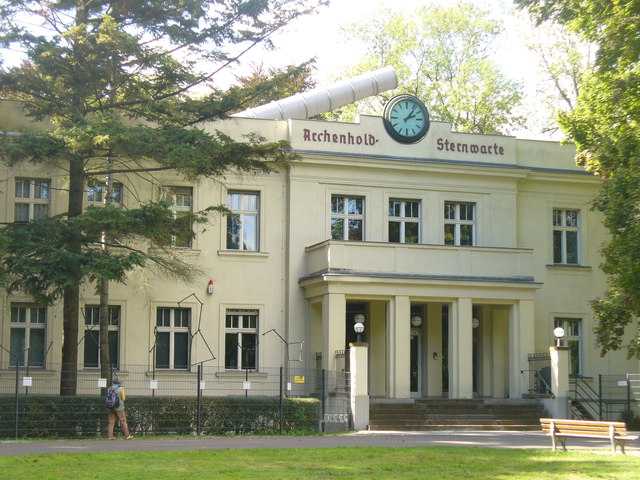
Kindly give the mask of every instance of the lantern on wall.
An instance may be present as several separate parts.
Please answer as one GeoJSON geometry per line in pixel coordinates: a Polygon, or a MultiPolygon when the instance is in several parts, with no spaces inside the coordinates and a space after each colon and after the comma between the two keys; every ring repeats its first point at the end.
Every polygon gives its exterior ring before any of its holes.
{"type": "Polygon", "coordinates": [[[207,286],[207,292],[210,296],[211,295],[214,293],[214,288],[215,284],[213,280],[211,279],[209,279],[207,286]]]}

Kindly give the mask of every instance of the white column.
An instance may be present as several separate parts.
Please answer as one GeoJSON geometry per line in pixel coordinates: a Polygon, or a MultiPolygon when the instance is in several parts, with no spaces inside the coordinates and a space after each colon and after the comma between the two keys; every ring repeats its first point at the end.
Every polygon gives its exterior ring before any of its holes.
{"type": "Polygon", "coordinates": [[[460,399],[473,398],[473,354],[472,309],[472,300],[469,298],[459,298],[452,306],[449,322],[449,350],[448,355],[449,377],[449,398],[456,398],[460,399]]]}
{"type": "Polygon", "coordinates": [[[438,303],[429,303],[427,306],[426,324],[427,338],[427,352],[426,356],[427,372],[427,396],[442,396],[442,357],[443,353],[442,344],[442,304],[438,303]]]}
{"type": "Polygon", "coordinates": [[[368,380],[368,345],[365,343],[350,343],[350,384],[351,408],[353,419],[353,424],[356,431],[366,429],[369,424],[369,403],[368,380]]]}
{"type": "Polygon", "coordinates": [[[324,369],[336,371],[336,361],[335,352],[338,350],[344,350],[346,341],[346,299],[344,294],[328,293],[323,296],[322,303],[323,350],[322,355],[322,365],[324,369]]]}
{"type": "Polygon", "coordinates": [[[551,383],[550,387],[553,394],[554,398],[545,402],[545,406],[550,412],[553,418],[568,418],[569,376],[569,352],[568,347],[557,347],[553,346],[549,348],[550,355],[551,383]]]}
{"type": "Polygon", "coordinates": [[[389,381],[390,391],[389,393],[391,398],[410,398],[410,301],[408,296],[395,296],[389,303],[389,320],[388,324],[389,330],[389,381]]]}
{"type": "Polygon", "coordinates": [[[532,300],[521,300],[511,307],[509,319],[509,397],[512,399],[519,399],[526,392],[525,379],[525,374],[521,373],[528,370],[528,353],[534,353],[535,348],[534,327],[534,304],[532,300]]]}

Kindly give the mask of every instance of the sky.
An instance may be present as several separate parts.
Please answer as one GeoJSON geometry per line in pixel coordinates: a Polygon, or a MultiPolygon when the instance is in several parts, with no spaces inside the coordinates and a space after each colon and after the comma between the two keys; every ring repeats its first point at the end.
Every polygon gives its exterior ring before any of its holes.
{"type": "MultiPolygon", "coordinates": [[[[400,13],[408,13],[421,6],[432,4],[447,6],[455,5],[458,0],[330,0],[330,5],[316,14],[297,19],[272,37],[275,47],[267,51],[258,47],[249,52],[235,68],[219,78],[219,86],[232,83],[234,76],[249,70],[252,64],[263,63],[267,66],[282,66],[302,62],[315,57],[317,69],[314,75],[319,86],[327,85],[342,77],[345,71],[359,62],[365,52],[365,45],[347,37],[343,31],[351,24],[365,22],[390,10],[400,13]]],[[[538,91],[545,79],[538,62],[527,46],[533,40],[539,41],[542,33],[534,28],[526,13],[515,9],[512,0],[467,0],[489,12],[490,16],[503,23],[504,31],[496,40],[492,57],[508,77],[519,82],[523,85],[525,95],[523,104],[518,113],[529,118],[528,128],[513,132],[517,137],[547,139],[557,139],[558,135],[540,134],[541,125],[538,91]]],[[[15,63],[18,57],[17,52],[3,50],[2,54],[7,64],[15,63]]]]}

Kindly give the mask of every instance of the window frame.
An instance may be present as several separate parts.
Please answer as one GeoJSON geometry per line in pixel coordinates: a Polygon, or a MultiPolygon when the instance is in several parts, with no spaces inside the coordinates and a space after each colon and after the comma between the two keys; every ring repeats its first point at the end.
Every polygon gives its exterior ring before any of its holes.
{"type": "Polygon", "coordinates": [[[387,231],[387,240],[389,243],[412,244],[422,244],[422,233],[421,229],[422,219],[422,203],[420,199],[390,197],[387,202],[388,206],[387,231]],[[418,230],[417,242],[413,243],[406,243],[406,223],[416,223],[418,230]],[[389,228],[392,221],[400,224],[400,237],[399,242],[392,242],[389,236],[389,228]],[[406,217],[406,207],[408,203],[416,203],[418,208],[418,217],[406,217]],[[400,202],[400,216],[391,215],[391,202],[400,202]]]}
{"type": "Polygon", "coordinates": [[[261,205],[262,201],[261,194],[262,192],[258,190],[241,190],[231,189],[227,191],[225,203],[230,212],[227,216],[225,238],[225,249],[230,251],[253,252],[261,252],[261,205]],[[244,248],[244,225],[242,218],[247,216],[254,217],[256,221],[255,236],[255,249],[244,248]],[[234,248],[229,245],[229,220],[235,215],[240,217],[239,237],[238,248],[234,248]],[[256,196],[256,210],[242,210],[242,198],[245,196],[256,196]],[[233,210],[231,204],[231,195],[240,195],[240,209],[233,210]]]}
{"type": "Polygon", "coordinates": [[[478,213],[477,202],[469,201],[457,201],[444,200],[442,212],[444,221],[443,226],[443,244],[447,246],[468,247],[477,246],[477,225],[478,213]],[[460,241],[461,237],[461,226],[469,224],[472,228],[472,241],[471,245],[461,245],[460,241]],[[470,205],[472,209],[473,220],[460,219],[460,207],[463,205],[470,205]],[[446,240],[446,225],[454,225],[454,240],[453,244],[448,244],[446,240]],[[454,217],[456,218],[450,219],[446,217],[446,210],[448,205],[455,205],[454,217]]]}
{"type": "MultiPolygon", "coordinates": [[[[45,305],[41,305],[31,302],[24,302],[16,301],[9,304],[10,309],[9,316],[9,339],[11,339],[11,333],[13,329],[24,329],[24,341],[25,349],[23,352],[23,358],[20,367],[24,367],[46,369],[46,361],[48,330],[47,326],[49,320],[48,309],[45,305]],[[42,365],[38,365],[30,364],[31,354],[31,330],[43,330],[43,360],[42,365]],[[13,312],[14,306],[17,308],[26,308],[25,322],[14,322],[14,317],[13,312]],[[33,309],[40,309],[44,310],[44,322],[33,322],[33,309]],[[29,345],[29,349],[25,348],[29,345]]],[[[9,368],[16,367],[16,363],[13,361],[11,353],[9,351],[9,368]]],[[[10,344],[11,347],[11,340],[9,340],[10,344]]]]}
{"type": "Polygon", "coordinates": [[[153,360],[156,370],[191,371],[191,362],[192,354],[191,350],[192,344],[192,338],[191,329],[193,322],[193,309],[190,307],[179,307],[175,306],[157,305],[156,310],[154,332],[154,354],[153,360]],[[188,337],[186,368],[175,368],[175,333],[187,333],[188,337]],[[169,333],[169,367],[158,367],[157,356],[157,333],[169,333]],[[181,326],[175,326],[175,312],[178,310],[184,310],[189,312],[189,324],[187,327],[181,326]],[[170,311],[169,326],[162,325],[158,325],[158,315],[160,309],[167,309],[170,311]]]}
{"type": "Polygon", "coordinates": [[[27,223],[36,220],[35,215],[35,205],[47,205],[47,214],[44,218],[49,217],[51,205],[51,178],[22,177],[15,177],[14,182],[14,223],[27,223]],[[28,206],[28,217],[27,221],[18,221],[16,218],[16,206],[19,204],[28,206]],[[18,182],[28,182],[29,188],[29,197],[18,196],[18,182]],[[47,185],[47,193],[45,199],[36,197],[36,183],[47,185]]]}
{"type": "MultiPolygon", "coordinates": [[[[86,334],[89,331],[98,331],[97,360],[97,366],[87,366],[84,362],[85,357],[84,348],[82,352],[83,368],[94,369],[101,369],[100,356],[100,347],[99,332],[100,328],[99,323],[99,310],[100,306],[96,304],[84,304],[84,331],[83,338],[84,346],[82,347],[86,348],[87,337],[86,334]],[[88,315],[88,309],[96,310],[95,315],[95,323],[87,323],[88,315]]],[[[122,313],[123,309],[121,305],[115,304],[111,304],[107,307],[109,308],[109,318],[108,333],[115,332],[117,333],[118,356],[114,365],[113,359],[111,359],[112,364],[112,368],[120,368],[121,344],[121,339],[122,313]],[[117,310],[118,323],[115,326],[112,322],[113,317],[112,312],[117,310]]],[[[91,315],[93,322],[94,314],[91,315]]]]}
{"type": "Polygon", "coordinates": [[[224,369],[230,371],[243,371],[247,370],[255,372],[259,370],[259,356],[260,346],[259,337],[260,315],[260,309],[256,308],[243,308],[236,307],[232,308],[225,308],[224,338],[225,352],[225,358],[224,369]],[[254,354],[255,360],[255,366],[251,368],[244,368],[243,361],[242,339],[245,334],[255,335],[255,350],[254,354]],[[226,343],[227,335],[237,335],[236,343],[237,347],[236,358],[236,368],[231,368],[227,366],[227,358],[226,343]],[[255,316],[255,327],[243,327],[244,316],[255,316]],[[227,321],[229,316],[238,316],[238,327],[227,327],[227,321]]]}
{"type": "Polygon", "coordinates": [[[331,240],[342,241],[366,241],[366,224],[365,220],[366,212],[366,196],[362,195],[331,193],[329,200],[330,219],[329,224],[329,235],[331,240]],[[361,230],[362,234],[360,239],[349,239],[349,220],[357,220],[361,221],[361,230]],[[343,238],[339,239],[333,238],[333,233],[332,224],[334,219],[338,219],[343,221],[343,238]],[[362,213],[358,214],[348,214],[348,200],[362,200],[362,213]],[[336,214],[333,209],[333,201],[334,197],[341,197],[343,201],[342,211],[336,214]]]}
{"type": "Polygon", "coordinates": [[[553,322],[554,328],[561,327],[564,329],[565,333],[564,341],[569,349],[569,361],[572,362],[570,345],[568,344],[572,341],[576,341],[578,344],[578,367],[576,375],[573,374],[573,367],[571,362],[569,366],[569,374],[572,378],[573,376],[581,377],[584,373],[584,323],[582,317],[558,316],[554,316],[553,322]],[[574,335],[569,325],[574,322],[577,323],[579,330],[578,335],[574,335]]]}
{"type": "Polygon", "coordinates": [[[552,263],[555,265],[581,265],[581,246],[582,242],[581,235],[581,210],[577,208],[564,208],[552,207],[552,263]],[[567,237],[567,232],[576,232],[576,262],[568,262],[567,237]],[[555,253],[555,231],[559,231],[561,235],[561,257],[560,262],[556,262],[555,253]],[[576,216],[576,226],[567,226],[567,212],[575,212],[576,216]],[[556,225],[556,212],[560,212],[561,225],[556,225]]]}
{"type": "MultiPolygon", "coordinates": [[[[195,189],[193,186],[185,185],[167,185],[162,187],[162,196],[165,200],[169,200],[171,204],[170,208],[173,214],[174,219],[177,219],[180,214],[193,214],[194,210],[195,194],[195,189]],[[190,190],[191,205],[187,207],[182,205],[177,205],[177,194],[181,191],[185,191],[190,190]]],[[[189,242],[185,245],[177,245],[178,236],[172,234],[171,247],[177,249],[193,249],[194,247],[195,236],[189,237],[189,242]]],[[[191,226],[191,234],[193,235],[193,223],[191,226]]]]}

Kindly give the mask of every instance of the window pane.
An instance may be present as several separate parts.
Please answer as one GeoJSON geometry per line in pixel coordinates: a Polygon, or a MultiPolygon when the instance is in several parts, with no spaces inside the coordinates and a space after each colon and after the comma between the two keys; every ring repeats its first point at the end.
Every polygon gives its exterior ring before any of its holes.
{"type": "Polygon", "coordinates": [[[44,200],[49,199],[49,182],[42,180],[35,180],[35,187],[34,196],[36,199],[40,199],[44,200]]]}
{"type": "Polygon", "coordinates": [[[566,260],[568,264],[578,264],[578,239],[576,231],[566,231],[566,246],[567,250],[566,255],[566,260]]]}
{"type": "Polygon", "coordinates": [[[11,328],[10,337],[10,365],[15,366],[17,360],[17,364],[21,366],[24,365],[25,335],[25,328],[11,328]]]}
{"type": "Polygon", "coordinates": [[[178,332],[174,334],[174,368],[179,369],[187,369],[188,367],[189,357],[188,353],[189,349],[189,333],[185,332],[178,332]]]}
{"type": "Polygon", "coordinates": [[[157,316],[156,325],[160,327],[169,327],[170,325],[170,309],[168,308],[162,307],[157,309],[157,316]]]}
{"type": "Polygon", "coordinates": [[[242,336],[242,369],[256,369],[257,347],[257,335],[255,334],[244,333],[242,336]]]}
{"type": "Polygon", "coordinates": [[[27,307],[21,305],[17,305],[13,304],[11,308],[11,323],[26,323],[26,315],[27,307]]]}
{"type": "Polygon", "coordinates": [[[390,200],[389,203],[389,216],[394,217],[399,217],[401,213],[401,202],[394,200],[390,200]]]}
{"type": "Polygon", "coordinates": [[[45,328],[32,328],[30,331],[30,348],[28,353],[29,357],[30,366],[44,367],[45,337],[45,328]]]}
{"type": "Polygon", "coordinates": [[[243,249],[250,251],[257,251],[257,217],[253,215],[242,215],[243,235],[243,249]]]}
{"type": "Polygon", "coordinates": [[[331,221],[331,238],[334,240],[344,240],[344,219],[332,218],[331,221]]]}
{"type": "Polygon", "coordinates": [[[399,243],[401,241],[400,234],[400,222],[389,222],[389,242],[399,243]]]}
{"type": "Polygon", "coordinates": [[[174,246],[179,247],[189,248],[192,246],[193,234],[193,227],[191,221],[187,216],[188,214],[183,213],[177,215],[177,230],[175,234],[175,241],[174,246]]]}
{"type": "Polygon", "coordinates": [[[562,231],[554,230],[553,233],[553,259],[554,263],[562,263],[562,231]]]}
{"type": "Polygon", "coordinates": [[[225,338],[225,369],[238,369],[238,345],[237,340],[238,334],[230,333],[226,333],[225,338]]]}
{"type": "Polygon", "coordinates": [[[99,330],[85,330],[84,343],[84,366],[87,368],[97,368],[99,365],[99,330]]]}
{"type": "Polygon", "coordinates": [[[474,204],[468,203],[461,203],[460,206],[460,220],[468,220],[470,221],[474,219],[474,204]]]}
{"type": "Polygon", "coordinates": [[[447,219],[455,219],[455,204],[451,202],[445,202],[444,207],[444,218],[447,219]]]}
{"type": "Polygon", "coordinates": [[[558,209],[554,209],[553,212],[553,225],[556,226],[562,226],[562,211],[558,209]]]}
{"type": "Polygon", "coordinates": [[[15,184],[15,198],[30,198],[30,180],[24,179],[16,179],[15,184]]]}
{"type": "Polygon", "coordinates": [[[454,245],[455,243],[455,225],[451,224],[445,224],[444,227],[444,237],[445,245],[454,245]]]}
{"type": "Polygon", "coordinates": [[[460,225],[460,245],[464,245],[468,246],[473,245],[473,225],[460,225]]]}
{"type": "Polygon", "coordinates": [[[176,308],[174,315],[175,315],[174,324],[177,327],[182,327],[189,328],[191,323],[190,321],[191,313],[191,309],[185,308],[176,308]]]}
{"type": "Polygon", "coordinates": [[[109,309],[109,324],[113,326],[119,326],[120,324],[120,306],[110,306],[109,309]]]}
{"type": "Polygon", "coordinates": [[[417,244],[419,239],[418,240],[419,234],[419,224],[416,222],[405,222],[405,243],[410,244],[417,244]]]}
{"type": "Polygon", "coordinates": [[[570,353],[570,376],[578,376],[581,370],[580,367],[580,344],[579,340],[569,340],[568,345],[570,353]]]}
{"type": "Polygon", "coordinates": [[[252,315],[250,316],[249,317],[249,328],[253,328],[253,329],[257,328],[257,315],[252,315]]]}
{"type": "Polygon", "coordinates": [[[405,208],[405,217],[414,218],[418,218],[419,216],[419,202],[407,202],[405,208]]]}
{"type": "Polygon", "coordinates": [[[331,209],[332,213],[343,213],[344,209],[344,197],[340,196],[334,195],[331,200],[331,209]]]}
{"type": "Polygon", "coordinates": [[[15,222],[25,223],[29,221],[29,204],[17,203],[15,205],[15,211],[14,218],[15,222]]]}
{"type": "Polygon", "coordinates": [[[170,336],[169,332],[157,332],[156,341],[156,368],[169,368],[170,364],[169,362],[169,358],[170,336]]]}
{"type": "Polygon", "coordinates": [[[227,199],[227,205],[229,209],[235,211],[239,211],[240,209],[240,194],[238,193],[229,193],[227,199]]]}
{"type": "Polygon", "coordinates": [[[355,214],[360,215],[363,213],[363,198],[347,198],[347,213],[351,215],[355,214]]]}
{"type": "Polygon", "coordinates": [[[34,213],[34,220],[38,220],[42,219],[47,218],[48,214],[48,208],[49,206],[45,204],[35,204],[33,205],[34,213]]]}
{"type": "Polygon", "coordinates": [[[111,367],[119,368],[119,333],[116,331],[109,331],[108,334],[109,351],[110,357],[111,367]]]}
{"type": "Polygon", "coordinates": [[[569,227],[577,227],[578,225],[578,211],[576,210],[567,210],[566,213],[566,226],[569,227]]]}
{"type": "Polygon", "coordinates": [[[243,211],[252,212],[258,212],[258,194],[250,194],[246,193],[242,194],[241,207],[243,211]]]}
{"type": "Polygon", "coordinates": [[[232,249],[236,250],[240,249],[240,216],[236,214],[227,216],[227,249],[232,249]]]}
{"type": "Polygon", "coordinates": [[[363,239],[362,224],[362,220],[349,220],[348,222],[349,226],[348,239],[351,240],[361,241],[363,239]]]}
{"type": "Polygon", "coordinates": [[[120,204],[122,203],[123,195],[123,184],[116,182],[114,182],[112,186],[111,198],[111,202],[114,203],[120,204]]]}

